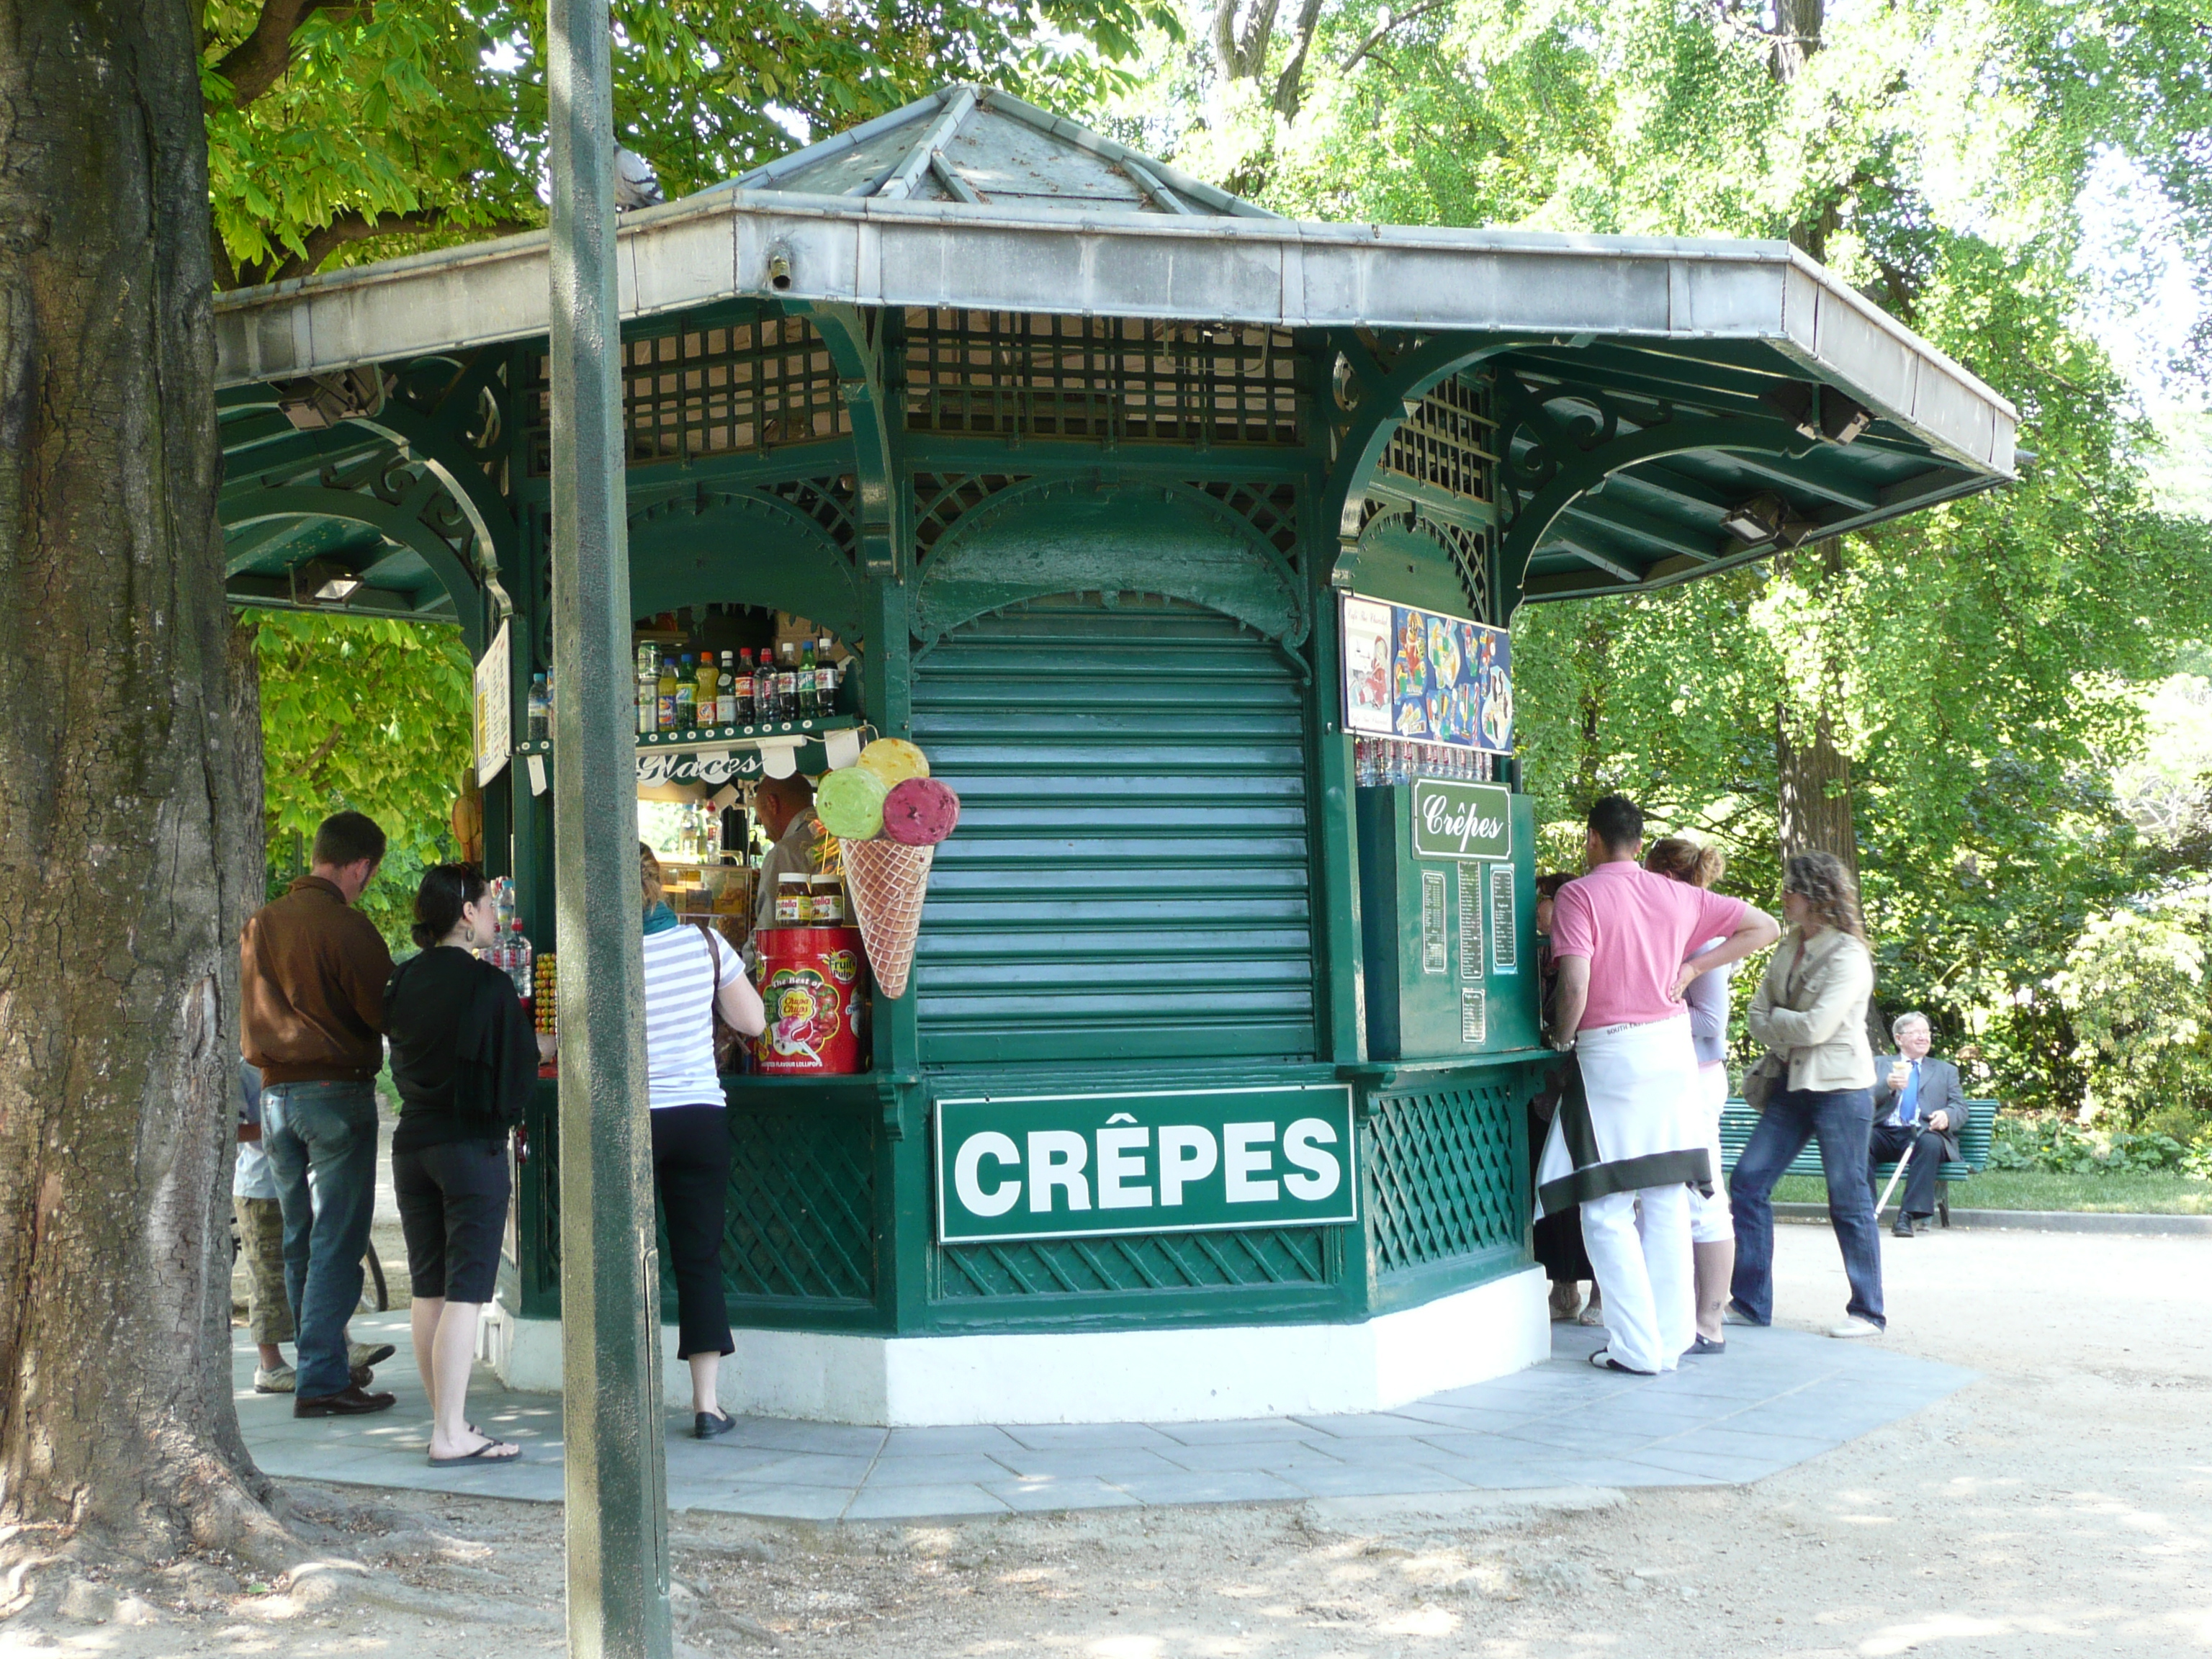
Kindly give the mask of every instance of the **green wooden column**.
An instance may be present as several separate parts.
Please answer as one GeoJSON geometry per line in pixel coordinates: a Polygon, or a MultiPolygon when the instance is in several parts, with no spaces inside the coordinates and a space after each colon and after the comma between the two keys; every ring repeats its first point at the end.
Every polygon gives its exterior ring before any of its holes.
{"type": "Polygon", "coordinates": [[[640,882],[635,814],[624,454],[621,447],[609,14],[603,0],[551,0],[549,67],[552,175],[550,239],[554,653],[559,687],[554,781],[561,1006],[560,1153],[568,1641],[571,1659],[669,1659],[671,1650],[657,1260],[645,1114],[640,882]]]}

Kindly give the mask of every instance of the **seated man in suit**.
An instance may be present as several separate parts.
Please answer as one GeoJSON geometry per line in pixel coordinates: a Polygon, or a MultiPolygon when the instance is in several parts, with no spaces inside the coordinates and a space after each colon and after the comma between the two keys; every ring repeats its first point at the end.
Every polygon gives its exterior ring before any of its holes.
{"type": "Polygon", "coordinates": [[[1904,1198],[1891,1232],[1897,1237],[1911,1237],[1915,1221],[1925,1222],[1935,1213],[1936,1186],[1942,1162],[1961,1158],[1959,1138],[1968,1119],[1956,1066],[1928,1057],[1933,1033],[1926,1015],[1915,1012],[1899,1015],[1891,1027],[1897,1053],[1876,1060],[1869,1158],[1874,1167],[1900,1158],[1910,1146],[1912,1158],[1905,1171],[1904,1198]]]}

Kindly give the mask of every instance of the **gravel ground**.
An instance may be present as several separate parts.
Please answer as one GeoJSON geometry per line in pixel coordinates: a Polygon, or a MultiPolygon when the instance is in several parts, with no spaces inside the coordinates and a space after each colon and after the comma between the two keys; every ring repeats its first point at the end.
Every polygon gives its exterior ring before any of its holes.
{"type": "MultiPolygon", "coordinates": [[[[1959,1232],[1887,1244],[1893,1346],[1984,1372],[1982,1380],[1940,1405],[1753,1487],[1224,1507],[924,1526],[808,1528],[683,1514],[672,1527],[679,1653],[893,1656],[1064,1654],[1121,1659],[1228,1656],[1483,1656],[1487,1659],[1636,1656],[2182,1655],[2212,1652],[2212,1342],[2205,1326],[2212,1240],[1959,1232]]],[[[560,1517],[550,1507],[331,1487],[295,1489],[301,1522],[327,1559],[272,1585],[246,1583],[218,1564],[191,1563],[151,1582],[82,1577],[0,1626],[0,1653],[375,1655],[410,1659],[561,1651],[560,1517]]],[[[1835,1249],[1825,1228],[1779,1229],[1779,1304],[1785,1322],[1809,1328],[1834,1317],[1844,1294],[1835,1249]]]]}

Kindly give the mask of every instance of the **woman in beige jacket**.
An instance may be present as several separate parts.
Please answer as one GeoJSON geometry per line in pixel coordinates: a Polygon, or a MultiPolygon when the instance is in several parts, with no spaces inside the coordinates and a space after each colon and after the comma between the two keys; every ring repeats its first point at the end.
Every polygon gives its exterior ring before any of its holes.
{"type": "Polygon", "coordinates": [[[1872,1336],[1885,1329],[1879,1241],[1869,1169],[1874,1067],[1867,1035],[1867,1009],[1875,979],[1853,878],[1840,860],[1826,853],[1808,853],[1787,860],[1784,883],[1784,931],[1747,1013],[1747,1030],[1787,1065],[1730,1176],[1729,1194],[1737,1244],[1728,1322],[1765,1327],[1772,1320],[1772,1188],[1809,1139],[1818,1138],[1832,1219],[1851,1291],[1844,1321],[1828,1331],[1834,1337],[1872,1336]]]}

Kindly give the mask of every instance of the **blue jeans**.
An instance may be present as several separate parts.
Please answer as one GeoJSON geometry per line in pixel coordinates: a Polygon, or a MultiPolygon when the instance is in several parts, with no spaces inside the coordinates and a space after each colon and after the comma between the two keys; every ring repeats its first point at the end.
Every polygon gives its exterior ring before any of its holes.
{"type": "Polygon", "coordinates": [[[296,1399],[312,1399],[342,1392],[350,1384],[345,1328],[359,1302],[373,1212],[379,1139],[374,1091],[370,1083],[315,1082],[266,1085],[263,1094],[264,1145],[276,1177],[283,1216],[285,1281],[296,1328],[296,1399]]]}
{"type": "Polygon", "coordinates": [[[1778,1091],[1770,1098],[1728,1182],[1737,1243],[1731,1295],[1738,1310],[1761,1326],[1771,1322],[1773,1225],[1771,1194],[1776,1183],[1809,1140],[1818,1137],[1832,1221],[1851,1291],[1846,1312],[1884,1328],[1880,1248],[1866,1152],[1872,1121],[1871,1091],[1864,1088],[1830,1091],[1778,1091]]]}

